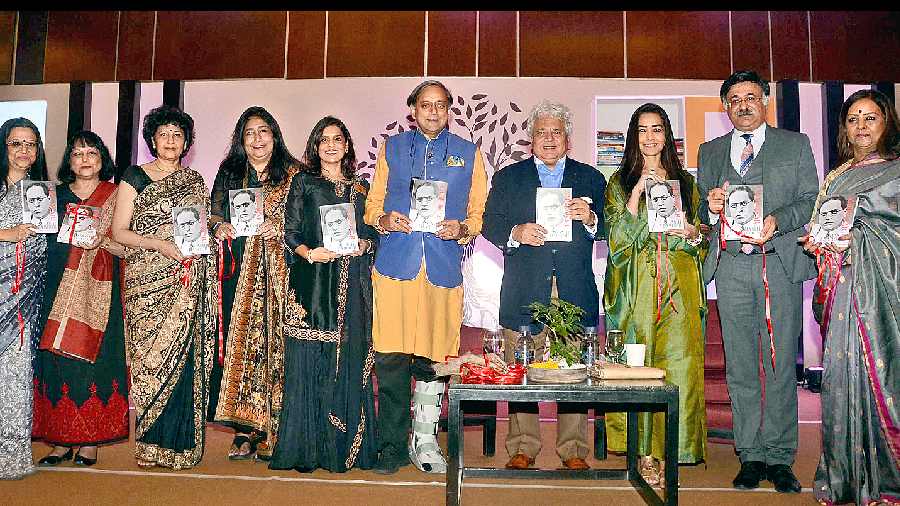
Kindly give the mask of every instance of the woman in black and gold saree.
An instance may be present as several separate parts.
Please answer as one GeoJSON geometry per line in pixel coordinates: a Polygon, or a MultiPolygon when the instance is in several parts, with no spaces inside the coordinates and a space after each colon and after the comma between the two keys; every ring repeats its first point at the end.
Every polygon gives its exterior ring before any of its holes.
{"type": "Polygon", "coordinates": [[[839,157],[846,162],[828,174],[816,204],[813,223],[826,223],[830,209],[825,204],[836,199],[855,200],[855,219],[849,205],[844,206],[851,231],[835,241],[818,241],[816,231],[805,237],[805,248],[817,256],[819,271],[816,301],[824,306],[820,323],[824,341],[822,392],[822,456],[815,474],[814,495],[821,504],[852,503],[861,505],[900,504],[900,407],[896,401],[900,396],[900,321],[898,315],[900,284],[900,210],[900,126],[895,108],[886,96],[876,90],[862,90],[850,96],[842,107],[838,137],[839,157]]]}
{"type": "Polygon", "coordinates": [[[187,469],[199,463],[204,449],[206,415],[216,313],[216,277],[215,248],[207,255],[184,255],[174,241],[173,208],[188,207],[209,211],[209,193],[201,174],[180,164],[193,139],[193,120],[184,112],[166,105],[151,111],[144,119],[143,136],[156,159],[146,165],[129,167],[122,176],[112,228],[114,240],[126,246],[125,299],[127,349],[131,359],[132,387],[130,391],[136,411],[135,435],[136,441],[135,455],[139,466],[146,468],[156,465],[176,469],[187,469]]]}
{"type": "Polygon", "coordinates": [[[264,460],[270,458],[274,444],[282,394],[284,349],[281,326],[287,275],[283,242],[285,200],[298,164],[287,148],[277,120],[263,107],[249,107],[239,118],[232,135],[231,147],[216,176],[211,197],[212,214],[210,219],[215,237],[220,243],[223,256],[221,296],[222,316],[218,354],[214,362],[211,380],[209,415],[218,422],[235,428],[235,436],[228,455],[230,460],[244,460],[256,456],[264,460]],[[261,192],[261,216],[256,211],[256,191],[261,192]],[[246,224],[257,224],[258,229],[250,235],[246,224]],[[226,279],[233,264],[235,271],[226,279]]]}
{"type": "Polygon", "coordinates": [[[277,442],[270,468],[309,472],[317,468],[341,473],[353,467],[372,468],[376,456],[372,378],[374,355],[371,339],[372,304],[371,269],[376,232],[363,222],[364,202],[368,187],[364,180],[356,177],[353,144],[346,126],[337,118],[325,117],[317,123],[310,136],[305,153],[306,168],[293,179],[285,213],[285,243],[291,251],[290,281],[285,312],[285,389],[277,442]]]}

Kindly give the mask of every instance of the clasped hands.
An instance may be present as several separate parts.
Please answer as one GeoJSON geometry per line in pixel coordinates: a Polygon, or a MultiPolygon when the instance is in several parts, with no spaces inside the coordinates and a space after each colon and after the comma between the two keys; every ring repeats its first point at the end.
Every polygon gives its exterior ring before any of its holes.
{"type": "MultiPolygon", "coordinates": [[[[753,244],[761,246],[772,238],[777,230],[777,221],[774,216],[769,215],[764,218],[761,233],[761,237],[758,239],[746,237],[740,237],[741,242],[753,244]]],[[[714,188],[709,191],[707,197],[708,207],[710,212],[717,215],[721,214],[725,205],[725,193],[730,183],[726,181],[721,187],[714,188]]]]}
{"type": "MultiPolygon", "coordinates": [[[[382,229],[393,232],[411,233],[412,229],[410,224],[411,220],[405,214],[395,211],[391,211],[379,217],[378,224],[382,229]]],[[[435,235],[442,240],[459,240],[466,236],[468,232],[468,225],[457,220],[445,220],[438,222],[438,230],[435,235]]]]}
{"type": "MultiPolygon", "coordinates": [[[[541,246],[544,244],[547,231],[543,226],[531,222],[515,225],[512,230],[512,238],[519,243],[534,246],[541,246]]],[[[596,221],[587,201],[579,197],[564,200],[566,208],[565,216],[569,219],[579,221],[590,227],[594,225],[596,221]]]]}

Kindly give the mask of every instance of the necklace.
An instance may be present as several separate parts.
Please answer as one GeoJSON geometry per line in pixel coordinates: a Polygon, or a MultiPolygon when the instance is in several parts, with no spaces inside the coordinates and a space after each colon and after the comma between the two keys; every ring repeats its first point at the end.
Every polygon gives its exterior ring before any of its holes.
{"type": "Polygon", "coordinates": [[[176,164],[175,168],[174,168],[170,170],[166,170],[160,167],[159,161],[158,157],[153,163],[153,169],[158,172],[164,174],[169,174],[177,170],[178,170],[178,164],[176,164]]]}
{"type": "Polygon", "coordinates": [[[321,173],[324,178],[334,183],[346,183],[339,169],[338,170],[338,177],[335,177],[328,173],[323,166],[321,173]]]}

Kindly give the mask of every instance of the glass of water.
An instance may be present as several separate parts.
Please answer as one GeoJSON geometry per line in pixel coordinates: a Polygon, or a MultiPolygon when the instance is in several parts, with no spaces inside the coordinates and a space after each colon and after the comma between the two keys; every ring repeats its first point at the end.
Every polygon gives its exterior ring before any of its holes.
{"type": "Polygon", "coordinates": [[[624,363],[625,338],[623,330],[608,330],[606,336],[606,346],[605,348],[606,354],[611,361],[617,363],[624,363]]]}
{"type": "Polygon", "coordinates": [[[492,353],[504,358],[504,343],[502,331],[496,330],[486,332],[483,336],[483,351],[485,354],[492,353]]]}

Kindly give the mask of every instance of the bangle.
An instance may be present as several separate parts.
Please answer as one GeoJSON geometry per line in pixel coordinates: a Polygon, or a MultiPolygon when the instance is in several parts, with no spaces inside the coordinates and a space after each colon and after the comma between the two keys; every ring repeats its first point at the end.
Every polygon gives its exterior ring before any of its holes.
{"type": "Polygon", "coordinates": [[[386,216],[386,213],[382,213],[375,219],[375,223],[373,227],[379,234],[384,235],[388,233],[389,231],[383,227],[380,223],[380,219],[385,216],[386,216]]]}
{"type": "Polygon", "coordinates": [[[311,255],[312,249],[308,248],[305,256],[306,259],[309,264],[313,264],[315,262],[311,259],[311,255]]]}
{"type": "Polygon", "coordinates": [[[225,222],[219,221],[215,222],[214,222],[211,227],[211,231],[214,235],[219,226],[220,226],[225,222]]]}
{"type": "Polygon", "coordinates": [[[690,239],[689,238],[688,243],[693,246],[697,246],[701,243],[703,239],[703,235],[702,234],[698,232],[698,236],[694,239],[690,239]]]}

